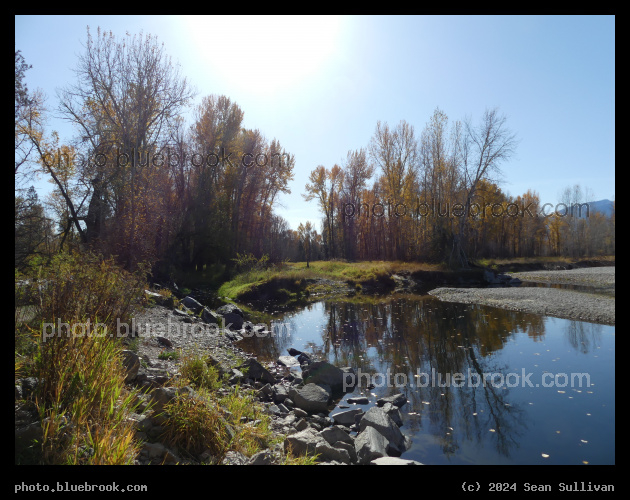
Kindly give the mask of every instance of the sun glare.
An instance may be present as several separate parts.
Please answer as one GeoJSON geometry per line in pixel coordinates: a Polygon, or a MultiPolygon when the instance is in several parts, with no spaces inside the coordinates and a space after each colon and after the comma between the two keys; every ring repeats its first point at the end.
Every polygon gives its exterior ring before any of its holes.
{"type": "Polygon", "coordinates": [[[340,18],[332,16],[190,16],[185,18],[187,35],[192,37],[202,60],[212,72],[220,72],[220,77],[231,85],[235,85],[246,91],[262,95],[282,92],[315,75],[334,51],[340,31],[340,18]]]}

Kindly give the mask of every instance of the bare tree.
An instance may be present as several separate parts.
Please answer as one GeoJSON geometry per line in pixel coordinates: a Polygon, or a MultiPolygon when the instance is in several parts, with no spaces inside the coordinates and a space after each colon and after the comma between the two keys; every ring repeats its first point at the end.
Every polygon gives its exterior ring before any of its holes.
{"type": "Polygon", "coordinates": [[[464,214],[460,219],[459,230],[453,241],[450,260],[458,259],[462,267],[469,267],[464,247],[464,240],[472,201],[475,196],[479,182],[483,179],[491,181],[496,180],[500,173],[500,166],[513,157],[518,143],[516,135],[509,130],[506,125],[507,117],[499,114],[498,109],[486,110],[479,124],[474,126],[468,118],[464,123],[464,135],[461,147],[462,171],[465,194],[464,214]]]}
{"type": "MultiPolygon", "coordinates": [[[[77,149],[87,153],[88,158],[105,157],[107,161],[88,161],[83,163],[79,172],[82,181],[92,192],[93,202],[90,207],[102,206],[108,199],[115,214],[119,214],[122,206],[128,204],[132,220],[136,215],[134,190],[137,186],[136,167],[150,153],[154,153],[160,144],[166,142],[167,129],[177,118],[194,94],[185,78],[180,77],[179,70],[164,53],[164,47],[151,35],[127,35],[122,40],[116,39],[112,32],[101,32],[100,27],[94,39],[88,29],[88,36],[84,54],[80,56],[76,70],[77,82],[59,92],[61,116],[76,125],[80,136],[76,145],[77,149]],[[122,154],[129,160],[124,163],[118,161],[122,154]]],[[[98,238],[98,227],[91,223],[101,218],[97,215],[87,220],[87,234],[98,238]]],[[[129,227],[137,227],[134,219],[129,227]]]]}

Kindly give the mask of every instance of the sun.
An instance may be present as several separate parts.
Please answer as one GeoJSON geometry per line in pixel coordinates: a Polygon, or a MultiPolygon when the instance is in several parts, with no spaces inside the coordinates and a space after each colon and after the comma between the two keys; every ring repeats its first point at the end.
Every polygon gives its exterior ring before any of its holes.
{"type": "Polygon", "coordinates": [[[209,71],[220,72],[220,77],[231,85],[255,94],[264,95],[283,92],[315,75],[334,53],[339,38],[341,19],[335,16],[185,16],[186,34],[192,38],[203,64],[207,64],[209,71]]]}

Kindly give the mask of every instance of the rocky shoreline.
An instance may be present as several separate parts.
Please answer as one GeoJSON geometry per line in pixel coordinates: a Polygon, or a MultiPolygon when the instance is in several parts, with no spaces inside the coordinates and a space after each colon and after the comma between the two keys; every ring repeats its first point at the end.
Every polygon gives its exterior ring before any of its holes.
{"type": "MultiPolygon", "coordinates": [[[[194,456],[169,447],[163,440],[167,416],[163,407],[177,398],[199,398],[193,387],[178,385],[180,359],[162,355],[171,352],[180,352],[179,358],[188,354],[203,354],[207,363],[215,366],[229,384],[218,391],[227,394],[237,385],[240,390],[253,392],[271,421],[271,429],[279,444],[248,457],[239,452],[229,451],[220,463],[228,465],[279,465],[285,456],[319,455],[318,465],[370,464],[375,465],[422,465],[418,462],[398,458],[410,445],[409,439],[401,432],[402,420],[399,408],[408,402],[401,393],[377,401],[377,406],[365,411],[360,406],[368,403],[362,397],[350,401],[354,407],[329,416],[329,411],[354,381],[352,368],[339,368],[327,362],[313,359],[307,354],[291,348],[274,363],[263,364],[234,344],[243,336],[264,332],[265,325],[254,325],[246,321],[241,310],[232,304],[211,311],[189,296],[185,298],[175,307],[174,300],[146,292],[154,304],[137,315],[132,322],[124,356],[127,385],[141,389],[137,413],[129,415],[142,446],[135,460],[136,465],[159,464],[190,464],[215,463],[209,449],[194,456]],[[301,370],[292,370],[291,366],[300,366],[301,370]]],[[[28,399],[39,381],[29,378],[16,381],[16,413],[15,418],[16,450],[42,436],[42,423],[37,420],[28,399]]],[[[243,423],[255,427],[261,420],[243,423]]]]}

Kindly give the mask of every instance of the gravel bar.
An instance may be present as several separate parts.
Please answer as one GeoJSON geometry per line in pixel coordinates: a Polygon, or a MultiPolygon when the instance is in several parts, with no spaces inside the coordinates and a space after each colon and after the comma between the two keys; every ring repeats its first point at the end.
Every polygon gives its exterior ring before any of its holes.
{"type": "Polygon", "coordinates": [[[555,284],[567,284],[592,287],[594,292],[601,291],[614,295],[615,285],[615,266],[608,266],[606,267],[600,267],[580,268],[568,270],[552,271],[535,271],[512,273],[508,273],[513,277],[525,281],[555,284]]]}
{"type": "Polygon", "coordinates": [[[615,298],[607,296],[554,288],[528,287],[508,287],[504,288],[437,288],[428,293],[443,301],[472,304],[480,304],[518,311],[575,320],[611,325],[615,325],[615,298]]]}

